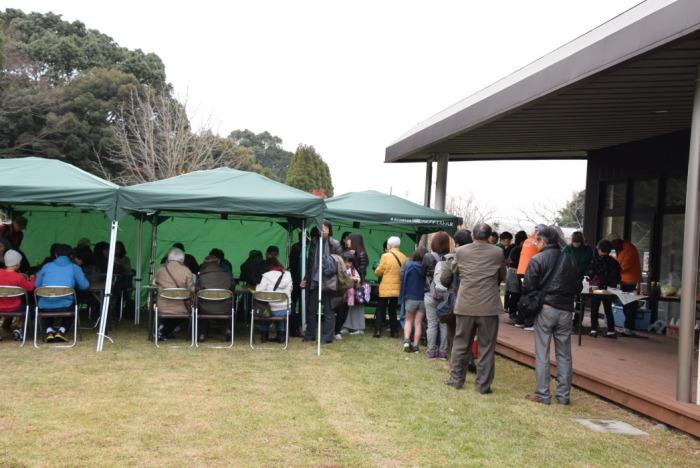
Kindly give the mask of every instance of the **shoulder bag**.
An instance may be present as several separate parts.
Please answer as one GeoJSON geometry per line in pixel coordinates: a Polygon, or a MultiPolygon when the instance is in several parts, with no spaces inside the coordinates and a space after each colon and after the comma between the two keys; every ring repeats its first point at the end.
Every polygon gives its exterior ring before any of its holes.
{"type": "MultiPolygon", "coordinates": [[[[254,313],[255,317],[260,318],[268,318],[272,316],[272,311],[269,302],[255,300],[253,305],[254,313]]],[[[284,276],[285,272],[281,272],[280,276],[276,282],[272,291],[276,292],[284,276]]]]}

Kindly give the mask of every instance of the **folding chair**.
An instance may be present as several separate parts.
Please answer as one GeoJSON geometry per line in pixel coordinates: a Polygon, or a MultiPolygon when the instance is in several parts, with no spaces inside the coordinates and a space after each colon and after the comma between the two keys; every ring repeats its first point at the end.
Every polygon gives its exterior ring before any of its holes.
{"type": "MultiPolygon", "coordinates": [[[[251,309],[250,340],[250,348],[255,349],[253,344],[254,326],[255,321],[261,321],[273,323],[284,320],[286,321],[285,334],[285,344],[282,349],[286,350],[288,348],[289,334],[290,299],[285,293],[279,292],[271,292],[257,291],[253,293],[253,305],[251,309]],[[255,305],[256,301],[270,303],[286,303],[286,315],[283,317],[255,317],[255,305]]],[[[272,348],[261,348],[264,349],[274,349],[272,348]]]]}
{"type": "Polygon", "coordinates": [[[38,349],[37,337],[40,318],[69,317],[74,317],[73,330],[73,339],[71,344],[67,345],[54,345],[53,348],[71,348],[76,345],[78,334],[79,319],[77,295],[73,288],[62,286],[48,286],[36,288],[34,292],[35,300],[34,335],[33,346],[38,349]],[[73,310],[68,310],[54,311],[51,309],[39,309],[39,299],[44,298],[64,298],[66,297],[73,297],[73,310]]]}
{"type": "Polygon", "coordinates": [[[194,337],[195,347],[199,347],[199,319],[212,320],[226,320],[230,319],[231,340],[229,346],[209,346],[210,348],[221,349],[229,349],[234,345],[235,319],[235,304],[233,292],[226,289],[212,289],[201,289],[196,293],[195,312],[195,328],[194,337]],[[231,314],[199,314],[199,307],[202,302],[218,302],[221,301],[231,301],[231,314]]]}
{"type": "MultiPolygon", "coordinates": [[[[188,289],[182,288],[166,288],[159,292],[158,297],[165,299],[185,302],[186,301],[192,299],[192,293],[188,289]]],[[[169,314],[163,317],[170,319],[187,319],[190,321],[191,337],[191,347],[195,346],[195,339],[194,335],[196,326],[193,324],[194,310],[193,305],[190,309],[189,313],[173,315],[169,314]]],[[[160,316],[157,301],[154,307],[154,340],[155,346],[159,348],[158,339],[158,333],[159,327],[158,320],[160,316]]]]}
{"type": "Polygon", "coordinates": [[[0,298],[11,298],[24,297],[24,309],[20,308],[13,312],[5,313],[0,314],[0,318],[11,317],[24,317],[23,332],[20,347],[24,346],[26,341],[26,337],[29,319],[29,308],[28,295],[26,291],[20,287],[16,286],[4,286],[0,285],[0,298]]]}

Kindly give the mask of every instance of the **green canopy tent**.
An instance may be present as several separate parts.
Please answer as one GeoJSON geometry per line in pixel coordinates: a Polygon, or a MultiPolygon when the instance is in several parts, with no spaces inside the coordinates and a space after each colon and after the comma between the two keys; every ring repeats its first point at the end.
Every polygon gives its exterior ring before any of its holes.
{"type": "MultiPolygon", "coordinates": [[[[391,235],[402,237],[407,236],[415,245],[420,235],[443,230],[453,234],[461,222],[461,218],[434,209],[428,208],[399,197],[375,191],[363,191],[343,194],[326,200],[325,218],[331,220],[339,230],[358,231],[362,233],[365,238],[365,245],[368,250],[368,255],[373,258],[378,258],[383,253],[380,248],[382,240],[386,240],[391,235]]],[[[410,250],[403,252],[410,255],[410,250]]]]}
{"type": "MultiPolygon", "coordinates": [[[[156,253],[158,218],[199,215],[217,215],[221,218],[259,216],[285,223],[289,230],[292,226],[299,226],[305,232],[307,223],[319,224],[325,208],[324,202],[320,198],[257,174],[228,168],[197,171],[163,180],[126,187],[120,190],[117,206],[118,214],[131,213],[141,214],[141,221],[146,214],[156,221],[153,226],[151,261],[153,263],[156,253]]],[[[305,252],[306,234],[302,238],[302,251],[305,252]]],[[[140,290],[140,282],[135,286],[140,290]]],[[[306,262],[301,263],[304,270],[306,262]]],[[[137,279],[141,276],[137,270],[137,279]]]]}
{"type": "Polygon", "coordinates": [[[116,207],[118,186],[61,161],[36,157],[24,157],[22,158],[0,159],[0,173],[3,177],[3,183],[0,192],[0,204],[12,210],[19,206],[24,207],[40,206],[61,207],[66,210],[70,207],[79,211],[94,211],[103,212],[111,222],[109,260],[105,286],[105,299],[102,305],[100,329],[98,336],[98,344],[103,342],[105,330],[105,319],[110,300],[116,238],[118,226],[116,207]]]}

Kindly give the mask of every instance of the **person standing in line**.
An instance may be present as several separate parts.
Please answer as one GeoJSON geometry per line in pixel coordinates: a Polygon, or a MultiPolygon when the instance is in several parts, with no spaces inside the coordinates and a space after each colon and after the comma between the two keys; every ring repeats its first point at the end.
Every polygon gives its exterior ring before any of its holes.
{"type": "Polygon", "coordinates": [[[585,243],[585,240],[582,232],[577,231],[572,234],[571,243],[565,246],[562,252],[573,257],[577,265],[578,273],[582,277],[586,274],[593,258],[593,249],[585,243]]]}
{"type": "Polygon", "coordinates": [[[561,252],[559,245],[560,237],[556,229],[549,227],[538,230],[537,239],[540,252],[532,258],[527,269],[523,283],[523,292],[538,291],[543,297],[543,307],[536,317],[534,326],[535,330],[536,386],[534,395],[527,395],[526,399],[538,403],[549,404],[551,400],[550,391],[550,342],[554,339],[557,371],[556,399],[559,404],[568,405],[570,401],[572,371],[571,336],[573,321],[575,296],[581,289],[581,280],[578,274],[577,265],[572,257],[561,252]]]}
{"type": "Polygon", "coordinates": [[[434,275],[437,264],[445,260],[445,255],[450,252],[450,237],[445,231],[438,231],[432,235],[430,246],[431,251],[423,257],[422,266],[425,279],[424,296],[425,313],[427,318],[428,325],[427,332],[427,345],[428,349],[426,354],[429,359],[447,359],[447,334],[448,336],[447,324],[440,321],[437,315],[437,308],[439,303],[447,297],[447,291],[442,288],[436,289],[436,284],[434,280],[434,275]],[[440,341],[438,342],[438,332],[440,341]]]}
{"type": "Polygon", "coordinates": [[[528,237],[525,231],[518,231],[514,238],[514,244],[511,245],[512,249],[506,258],[507,271],[506,275],[504,305],[511,321],[514,324],[518,321],[518,314],[517,305],[521,295],[521,279],[517,274],[518,267],[523,244],[528,237]]]}
{"type": "MultiPolygon", "coordinates": [[[[542,224],[538,224],[530,235],[523,243],[517,269],[517,275],[522,280],[527,269],[530,259],[539,252],[537,240],[537,233],[546,226],[542,224]]],[[[515,325],[516,327],[524,329],[528,331],[534,331],[534,324],[531,319],[523,317],[519,312],[515,325]]]]}
{"type": "MultiPolygon", "coordinates": [[[[459,247],[456,251],[456,261],[453,265],[454,271],[459,274],[460,283],[454,312],[456,317],[456,331],[450,363],[450,377],[444,384],[457,389],[462,388],[467,374],[468,353],[472,353],[470,339],[478,327],[478,337],[480,357],[477,363],[477,372],[474,389],[481,394],[487,394],[492,392],[491,386],[495,375],[495,351],[499,320],[498,315],[504,310],[500,298],[499,284],[505,277],[505,265],[502,250],[488,242],[492,230],[488,224],[480,223],[474,227],[472,235],[474,239],[474,243],[459,247]]],[[[452,272],[443,272],[440,279],[444,284],[452,272]]]]}
{"type": "Polygon", "coordinates": [[[401,242],[399,237],[393,236],[387,240],[387,252],[382,255],[379,264],[374,273],[380,279],[379,290],[379,304],[375,313],[375,329],[374,338],[381,338],[387,311],[389,315],[391,337],[397,337],[399,325],[397,318],[398,299],[400,291],[400,272],[402,267],[406,260],[406,257],[399,249],[401,242]]]}
{"type": "MultiPolygon", "coordinates": [[[[331,222],[324,220],[322,224],[322,231],[319,236],[319,230],[315,228],[311,230],[311,250],[307,260],[306,276],[301,283],[301,288],[306,290],[307,298],[307,326],[304,336],[304,341],[315,341],[317,336],[318,316],[318,288],[323,288],[323,283],[319,269],[319,246],[322,245],[322,255],[342,255],[342,249],[339,242],[332,237],[333,233],[331,222]]],[[[333,342],[335,337],[335,313],[332,301],[332,292],[322,292],[321,297],[323,312],[322,335],[321,339],[323,344],[329,344],[333,342]]]]}
{"type": "Polygon", "coordinates": [[[507,231],[503,231],[499,236],[499,241],[496,245],[500,247],[503,251],[505,259],[509,257],[508,256],[513,247],[512,240],[513,242],[513,235],[507,231]]]}
{"type": "Polygon", "coordinates": [[[423,320],[425,316],[424,294],[425,276],[423,272],[423,261],[426,251],[424,247],[418,247],[409,261],[407,261],[402,269],[400,300],[400,304],[405,314],[404,337],[403,348],[404,352],[415,353],[419,352],[419,346],[422,333],[423,320]]]}
{"type": "MultiPolygon", "coordinates": [[[[447,351],[448,359],[451,359],[452,349],[455,335],[456,325],[456,318],[453,310],[447,317],[442,320],[447,326],[447,351]]],[[[471,231],[467,230],[461,230],[454,234],[454,240],[456,248],[473,243],[471,231]]],[[[459,276],[456,277],[456,284],[452,284],[455,279],[454,273],[448,276],[440,274],[439,280],[443,286],[448,289],[450,293],[454,292],[458,292],[459,284],[459,276]]],[[[455,253],[448,253],[445,257],[445,266],[443,271],[454,272],[455,253]]],[[[469,359],[468,368],[469,372],[476,372],[476,368],[473,362],[473,359],[469,359]]],[[[471,354],[467,355],[471,358],[471,354]]]]}
{"type": "Polygon", "coordinates": [[[359,274],[360,278],[360,283],[355,290],[361,293],[361,297],[356,294],[359,299],[354,301],[354,305],[348,307],[347,317],[343,326],[350,334],[363,334],[365,329],[365,304],[370,300],[369,293],[369,286],[365,284],[367,271],[369,264],[369,258],[366,251],[362,234],[353,233],[349,235],[350,250],[354,253],[354,267],[359,274]]]}

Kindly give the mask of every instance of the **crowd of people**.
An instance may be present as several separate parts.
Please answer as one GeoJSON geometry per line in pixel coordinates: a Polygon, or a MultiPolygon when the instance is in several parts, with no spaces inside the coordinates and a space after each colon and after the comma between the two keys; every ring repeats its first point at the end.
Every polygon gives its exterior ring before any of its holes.
{"type": "MultiPolygon", "coordinates": [[[[239,279],[234,279],[234,269],[220,248],[213,248],[200,264],[179,242],[172,245],[152,279],[160,291],[167,288],[235,290],[236,280],[253,290],[283,292],[288,301],[269,304],[271,317],[289,317],[289,334],[313,342],[319,335],[324,344],[366,332],[365,309],[371,302],[374,307],[374,338],[403,336],[402,350],[415,354],[425,345],[427,359],[450,360],[447,385],[461,389],[469,372],[476,372],[475,388],[480,394],[490,393],[494,375],[495,348],[500,314],[506,312],[515,326],[534,332],[537,388],[530,400],[550,403],[548,351],[552,340],[556,349],[558,381],[556,396],[558,403],[569,404],[571,379],[570,335],[574,326],[574,308],[584,280],[597,289],[619,286],[624,291],[634,291],[641,279],[639,256],[634,244],[613,233],[597,243],[595,250],[586,244],[581,232],[573,233],[570,245],[564,245],[557,229],[539,224],[529,235],[523,231],[495,233],[487,224],[480,223],[471,230],[461,230],[451,236],[441,230],[431,235],[428,245],[418,246],[408,258],[401,250],[401,239],[393,235],[386,240],[382,256],[371,263],[361,232],[346,232],[335,241],[331,222],[324,221],[321,228],[310,230],[304,269],[301,238],[290,250],[288,269],[280,262],[278,246],[252,251],[240,267],[239,279]],[[375,298],[367,275],[371,270],[379,280],[375,298]],[[307,327],[302,327],[300,301],[305,294],[307,327]],[[318,306],[323,307],[322,323],[318,323],[318,306]],[[502,303],[500,284],[505,285],[502,303]]],[[[33,269],[20,249],[27,220],[19,215],[9,224],[0,225],[0,285],[17,286],[29,292],[40,286],[67,286],[83,292],[106,276],[109,244],[81,239],[75,247],[54,243],[47,258],[33,269]]],[[[172,339],[183,326],[181,315],[189,313],[187,302],[158,297],[157,306],[163,319],[157,333],[160,340],[172,339]]],[[[598,336],[599,309],[602,304],[608,328],[603,336],[617,337],[610,295],[594,295],[591,300],[591,336],[598,336]]],[[[117,241],[115,251],[116,291],[130,286],[131,264],[123,244],[117,241]]],[[[64,317],[59,320],[44,319],[43,328],[46,342],[66,341],[72,318],[64,317]]],[[[215,332],[224,340],[231,339],[230,321],[214,321],[198,326],[200,342],[215,332]]],[[[285,320],[275,322],[275,336],[271,339],[268,321],[259,324],[260,341],[285,341],[285,320]]],[[[61,311],[73,308],[73,298],[40,298],[39,309],[61,311]]],[[[231,304],[208,300],[199,305],[203,314],[229,314],[231,304]]],[[[21,340],[22,318],[4,319],[3,326],[21,340]]],[[[634,332],[634,303],[626,305],[624,334],[634,332]]],[[[1,298],[0,313],[14,311],[22,305],[19,298],[1,298]]],[[[83,295],[81,300],[95,300],[83,295]]]]}

